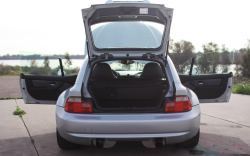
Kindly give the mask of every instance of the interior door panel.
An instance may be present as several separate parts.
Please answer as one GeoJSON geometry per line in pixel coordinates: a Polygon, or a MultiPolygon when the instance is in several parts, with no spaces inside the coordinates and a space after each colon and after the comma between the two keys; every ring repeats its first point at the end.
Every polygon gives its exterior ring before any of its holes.
{"type": "Polygon", "coordinates": [[[181,81],[183,85],[192,90],[195,92],[199,99],[214,99],[219,97],[224,94],[227,88],[228,80],[229,77],[232,77],[232,73],[228,73],[230,74],[222,74],[204,75],[179,75],[181,81]]]}
{"type": "MultiPolygon", "coordinates": [[[[26,84],[27,91],[31,97],[37,100],[47,100],[56,101],[61,93],[65,90],[73,86],[76,80],[77,76],[78,75],[61,77],[57,76],[41,76],[27,75],[21,74],[21,79],[24,79],[26,84]]],[[[24,89],[26,88],[21,88],[24,89]]]]}

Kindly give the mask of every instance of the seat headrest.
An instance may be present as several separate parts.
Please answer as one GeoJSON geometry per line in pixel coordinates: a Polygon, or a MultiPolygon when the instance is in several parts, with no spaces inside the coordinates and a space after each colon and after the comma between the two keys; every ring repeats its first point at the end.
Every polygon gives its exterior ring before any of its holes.
{"type": "Polygon", "coordinates": [[[104,63],[98,63],[94,68],[92,75],[93,80],[94,79],[103,78],[107,78],[112,79],[116,78],[113,73],[110,66],[108,64],[104,63]]]}
{"type": "Polygon", "coordinates": [[[160,66],[156,63],[150,63],[146,64],[140,77],[141,78],[157,79],[161,79],[165,77],[162,71],[160,66]]]}

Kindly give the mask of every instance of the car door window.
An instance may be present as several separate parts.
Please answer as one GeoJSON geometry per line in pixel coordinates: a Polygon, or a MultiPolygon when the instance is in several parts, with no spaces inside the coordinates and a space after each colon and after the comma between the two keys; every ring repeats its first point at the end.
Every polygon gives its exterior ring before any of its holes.
{"type": "Polygon", "coordinates": [[[225,52],[223,53],[214,52],[210,53],[200,53],[198,54],[194,57],[190,59],[183,64],[182,64],[178,70],[178,74],[181,75],[198,75],[217,74],[224,74],[229,73],[234,71],[233,59],[234,57],[233,53],[225,52]]]}
{"type": "Polygon", "coordinates": [[[177,69],[178,73],[178,74],[185,75],[189,75],[190,73],[192,61],[193,58],[190,59],[183,64],[177,69]]]}
{"type": "Polygon", "coordinates": [[[20,59],[20,63],[21,73],[25,74],[34,75],[39,76],[37,75],[44,76],[62,76],[62,73],[59,60],[58,58],[61,58],[64,74],[64,76],[77,75],[83,62],[84,56],[79,55],[77,56],[71,56],[67,54],[57,55],[51,55],[37,54],[26,52],[25,52],[21,54],[20,59]],[[77,58],[79,59],[74,59],[77,58]]]}

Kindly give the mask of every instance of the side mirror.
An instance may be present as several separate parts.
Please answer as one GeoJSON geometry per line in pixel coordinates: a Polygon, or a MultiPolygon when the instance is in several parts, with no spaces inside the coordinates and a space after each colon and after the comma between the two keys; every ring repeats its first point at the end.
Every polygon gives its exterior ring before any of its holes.
{"type": "MultiPolygon", "coordinates": [[[[58,69],[55,71],[55,75],[60,76],[62,76],[62,70],[60,69],[58,69]]],[[[64,75],[66,75],[66,73],[67,72],[63,71],[64,75]]]]}
{"type": "Polygon", "coordinates": [[[198,73],[198,69],[197,68],[193,68],[192,71],[192,75],[197,75],[198,73]]]}

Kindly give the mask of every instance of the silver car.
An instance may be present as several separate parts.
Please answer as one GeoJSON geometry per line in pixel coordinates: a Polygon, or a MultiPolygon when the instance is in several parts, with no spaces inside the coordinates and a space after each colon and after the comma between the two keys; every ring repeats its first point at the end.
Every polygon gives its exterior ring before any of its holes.
{"type": "Polygon", "coordinates": [[[187,74],[178,75],[175,67],[168,54],[168,47],[171,21],[173,17],[173,9],[164,7],[164,5],[136,2],[138,3],[110,3],[92,6],[86,9],[81,9],[86,32],[85,57],[83,64],[77,76],[66,76],[63,67],[58,72],[60,76],[45,76],[21,74],[20,83],[23,99],[26,104],[47,104],[56,103],[57,142],[61,149],[73,149],[83,145],[94,145],[100,148],[108,148],[114,146],[117,141],[141,141],[144,146],[150,148],[161,147],[165,144],[175,144],[180,147],[194,147],[199,143],[200,117],[200,103],[228,102],[232,91],[232,73],[224,74],[211,74],[201,75],[193,62],[202,56],[191,59],[185,69],[187,74]]]}

